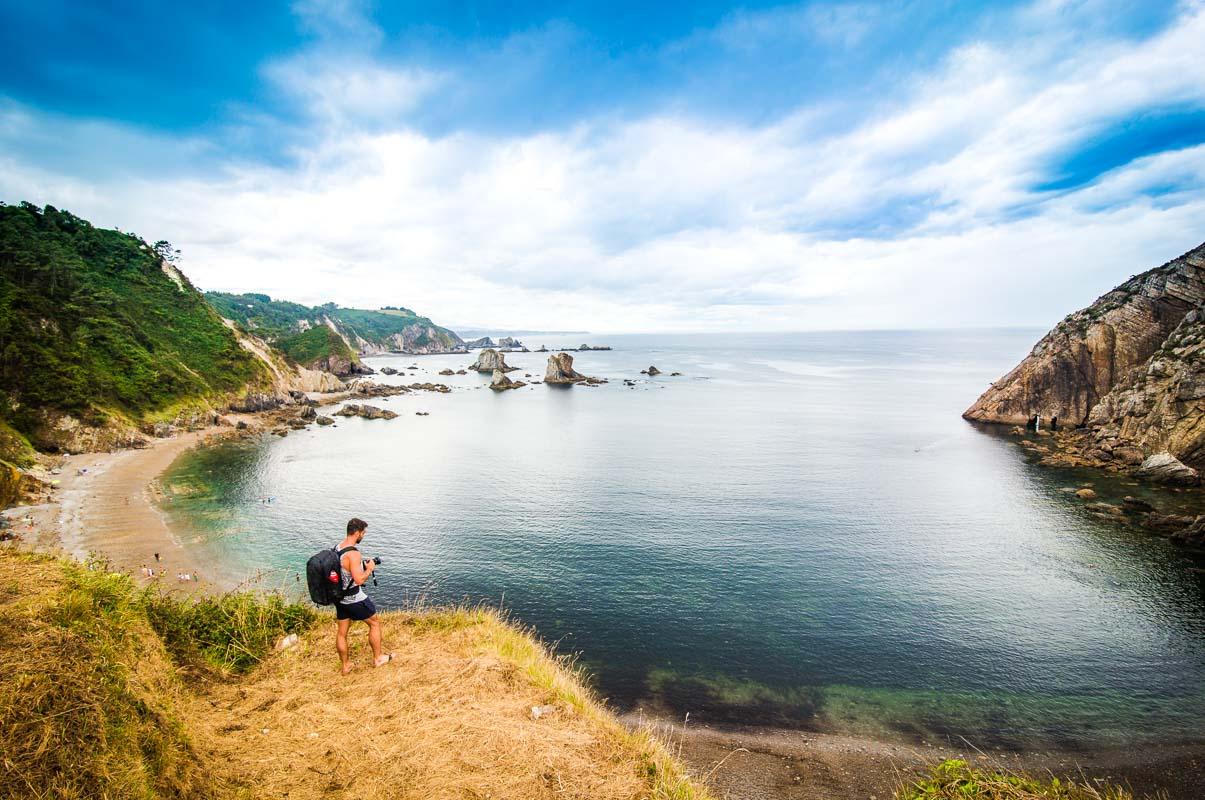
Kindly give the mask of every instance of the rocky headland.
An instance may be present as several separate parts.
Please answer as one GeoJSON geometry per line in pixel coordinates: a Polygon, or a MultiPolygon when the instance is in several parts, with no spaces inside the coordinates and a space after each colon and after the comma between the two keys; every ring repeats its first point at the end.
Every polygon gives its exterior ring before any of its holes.
{"type": "MultiPolygon", "coordinates": [[[[1016,433],[1049,437],[1049,443],[1036,445],[1043,464],[1054,466],[1087,466],[1122,472],[1144,480],[1183,487],[1200,485],[1199,472],[1205,465],[1205,243],[1166,264],[1133,277],[1086,308],[1069,315],[1039,341],[1025,360],[991,387],[962,415],[968,420],[1014,426],[1016,433]]],[[[1181,530],[1200,525],[1196,518],[1178,520],[1181,530]]]]}

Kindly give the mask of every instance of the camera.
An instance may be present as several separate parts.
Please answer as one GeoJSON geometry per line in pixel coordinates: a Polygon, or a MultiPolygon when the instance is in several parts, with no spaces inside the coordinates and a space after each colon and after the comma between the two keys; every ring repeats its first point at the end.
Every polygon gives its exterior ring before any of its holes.
{"type": "Polygon", "coordinates": [[[369,562],[371,562],[378,566],[382,563],[381,558],[378,556],[370,559],[364,559],[363,565],[366,567],[369,562]]]}

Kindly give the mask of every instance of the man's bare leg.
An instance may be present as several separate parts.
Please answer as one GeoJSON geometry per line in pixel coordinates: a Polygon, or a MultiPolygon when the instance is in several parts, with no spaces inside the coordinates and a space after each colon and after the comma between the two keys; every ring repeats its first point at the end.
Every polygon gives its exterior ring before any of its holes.
{"type": "MultiPolygon", "coordinates": [[[[353,666],[350,661],[349,657],[348,634],[349,628],[351,623],[351,619],[343,619],[338,621],[336,641],[336,647],[341,663],[342,674],[346,675],[352,670],[353,666]]],[[[379,651],[379,643],[377,649],[379,651]]]]}
{"type": "Polygon", "coordinates": [[[374,657],[374,666],[379,667],[391,660],[392,654],[382,655],[382,637],[380,621],[378,616],[374,614],[373,616],[366,620],[369,630],[369,639],[374,657]]]}

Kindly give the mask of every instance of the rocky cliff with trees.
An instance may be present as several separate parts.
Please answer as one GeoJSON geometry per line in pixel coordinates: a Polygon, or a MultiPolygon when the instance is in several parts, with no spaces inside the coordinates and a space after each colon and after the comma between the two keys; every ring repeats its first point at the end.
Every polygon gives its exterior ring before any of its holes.
{"type": "Polygon", "coordinates": [[[234,294],[208,291],[206,298],[224,318],[231,320],[250,333],[265,339],[287,354],[294,354],[304,366],[316,368],[326,359],[349,360],[352,366],[358,364],[358,356],[392,352],[412,354],[433,354],[467,352],[466,344],[455,332],[442,327],[406,308],[389,306],[376,310],[341,308],[332,303],[313,307],[275,299],[263,294],[234,294]],[[323,327],[336,335],[325,339],[311,331],[323,327]]]}

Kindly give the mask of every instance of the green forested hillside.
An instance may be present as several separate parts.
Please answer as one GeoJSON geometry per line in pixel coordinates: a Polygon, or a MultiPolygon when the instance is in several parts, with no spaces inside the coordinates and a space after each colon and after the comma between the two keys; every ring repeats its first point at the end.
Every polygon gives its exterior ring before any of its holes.
{"type": "Polygon", "coordinates": [[[308,365],[333,358],[353,363],[356,361],[356,356],[338,334],[325,325],[319,325],[303,332],[277,340],[276,346],[286,357],[299,364],[308,365]]]}
{"type": "MultiPolygon", "coordinates": [[[[449,352],[463,349],[463,341],[452,331],[434,324],[431,320],[405,308],[387,307],[377,310],[341,308],[332,303],[313,307],[273,299],[263,294],[231,294],[219,292],[207,292],[206,297],[222,316],[237,322],[248,330],[280,346],[289,338],[304,332],[306,328],[326,324],[328,319],[348,341],[356,343],[360,340],[377,349],[420,353],[429,352],[449,352]]],[[[339,354],[323,352],[322,356],[339,354]]]]}
{"type": "Polygon", "coordinates": [[[97,423],[113,412],[136,418],[183,401],[236,390],[265,376],[263,364],[244,350],[198,291],[174,269],[165,265],[156,249],[132,234],[98,228],[68,212],[24,203],[18,206],[0,205],[0,415],[26,434],[37,426],[40,409],[53,409],[74,413],[97,423]]]}

